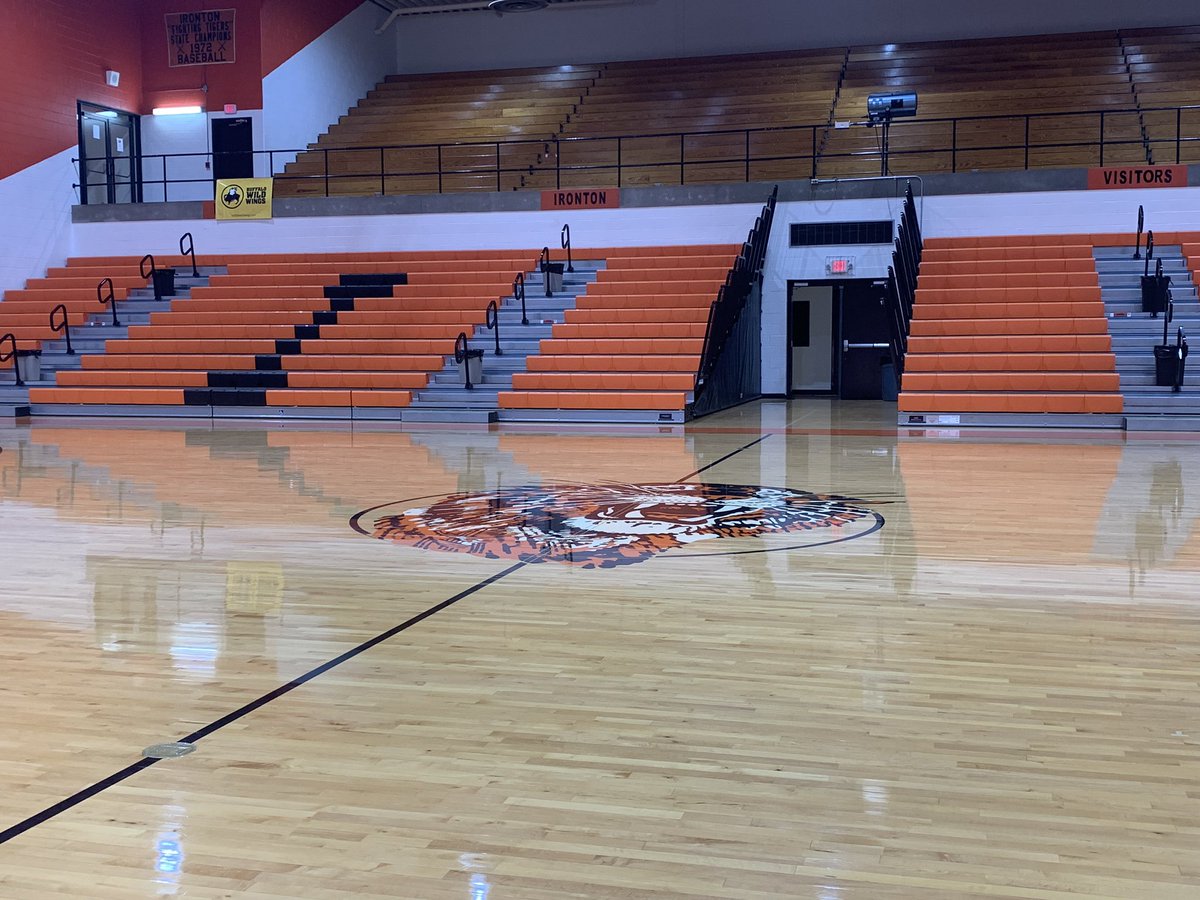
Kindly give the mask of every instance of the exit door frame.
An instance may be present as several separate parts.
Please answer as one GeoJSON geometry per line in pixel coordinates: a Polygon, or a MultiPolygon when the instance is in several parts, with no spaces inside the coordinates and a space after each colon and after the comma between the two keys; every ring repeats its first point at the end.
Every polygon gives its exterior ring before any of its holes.
{"type": "Polygon", "coordinates": [[[786,396],[838,396],[840,390],[841,368],[841,356],[839,351],[840,337],[842,330],[842,291],[837,288],[849,281],[857,281],[865,279],[789,279],[786,284],[787,312],[787,322],[783,338],[786,363],[786,396]],[[835,288],[832,294],[831,360],[830,391],[792,391],[793,366],[791,338],[793,326],[793,305],[792,296],[794,287],[823,287],[830,286],[835,288]]]}
{"type": "MultiPolygon", "coordinates": [[[[87,157],[85,151],[83,117],[85,113],[95,115],[106,112],[112,112],[129,118],[132,143],[130,154],[130,173],[131,203],[142,203],[143,191],[141,115],[129,111],[84,100],[77,100],[77,146],[79,157],[80,205],[88,205],[88,175],[86,169],[87,157]]],[[[105,157],[107,198],[106,205],[115,205],[115,183],[111,142],[106,121],[105,141],[106,151],[105,157]]]]}

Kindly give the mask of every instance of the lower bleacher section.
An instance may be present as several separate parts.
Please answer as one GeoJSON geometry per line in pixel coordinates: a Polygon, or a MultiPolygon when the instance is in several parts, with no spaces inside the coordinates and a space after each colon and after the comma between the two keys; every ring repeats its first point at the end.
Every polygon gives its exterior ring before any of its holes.
{"type": "Polygon", "coordinates": [[[709,310],[737,254],[737,247],[677,247],[616,250],[606,258],[606,268],[553,330],[552,338],[542,342],[540,353],[528,360],[528,372],[513,377],[513,390],[499,395],[502,410],[683,411],[689,403],[705,335],[709,310]]]}
{"type": "MultiPolygon", "coordinates": [[[[202,259],[201,265],[214,274],[105,345],[105,352],[83,355],[80,369],[59,371],[54,385],[30,388],[35,414],[236,416],[292,414],[336,418],[400,418],[436,374],[453,366],[456,337],[463,332],[474,340],[490,302],[512,302],[513,279],[520,273],[534,279],[538,254],[531,250],[432,253],[256,254],[202,259]]],[[[497,395],[498,407],[505,418],[622,418],[623,414],[667,414],[676,422],[689,406],[711,306],[739,250],[733,245],[577,250],[574,257],[599,263],[598,279],[553,324],[551,334],[497,395]]],[[[78,288],[101,277],[132,278],[137,258],[79,258],[48,274],[45,285],[15,293],[0,304],[0,325],[10,310],[37,303],[36,314],[46,317],[53,300],[72,296],[81,318],[104,310],[78,288]]],[[[160,265],[183,263],[165,255],[160,265]]]]}
{"type": "Polygon", "coordinates": [[[947,238],[926,240],[914,306],[899,411],[911,420],[934,414],[1002,416],[1036,414],[1079,415],[1121,414],[1123,403],[1092,247],[1127,241],[1122,236],[1050,235],[981,238],[947,238]]]}

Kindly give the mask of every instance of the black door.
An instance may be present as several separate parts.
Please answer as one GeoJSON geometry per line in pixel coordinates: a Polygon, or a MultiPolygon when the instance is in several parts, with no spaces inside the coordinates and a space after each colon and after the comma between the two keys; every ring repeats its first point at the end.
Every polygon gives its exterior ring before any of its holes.
{"type": "Polygon", "coordinates": [[[214,180],[244,178],[251,178],[254,174],[252,120],[245,117],[212,120],[213,174],[214,180]]]}
{"type": "Polygon", "coordinates": [[[837,286],[840,297],[840,371],[839,396],[843,399],[881,399],[883,395],[883,366],[892,364],[888,348],[871,345],[887,345],[890,337],[886,305],[887,281],[847,281],[837,286]]]}

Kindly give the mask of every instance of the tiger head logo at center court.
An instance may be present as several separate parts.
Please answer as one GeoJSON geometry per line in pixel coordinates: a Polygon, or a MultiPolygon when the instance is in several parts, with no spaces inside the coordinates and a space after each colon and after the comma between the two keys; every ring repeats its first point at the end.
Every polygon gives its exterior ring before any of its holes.
{"type": "Polygon", "coordinates": [[[876,513],[857,505],[852,498],[770,487],[718,484],[559,484],[505,488],[488,492],[452,495],[424,507],[387,512],[404,504],[389,504],[359,513],[350,523],[356,530],[382,540],[432,551],[465,553],[481,557],[534,563],[552,561],[588,568],[607,568],[641,562],[670,551],[681,551],[703,542],[726,538],[757,538],[770,535],[820,531],[826,538],[818,543],[833,543],[867,535],[882,526],[884,520],[876,513]],[[372,531],[364,523],[375,514],[372,531]]]}

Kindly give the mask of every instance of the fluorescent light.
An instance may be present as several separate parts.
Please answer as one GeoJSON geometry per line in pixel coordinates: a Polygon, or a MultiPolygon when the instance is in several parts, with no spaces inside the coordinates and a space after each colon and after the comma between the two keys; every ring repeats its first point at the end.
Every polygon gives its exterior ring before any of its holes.
{"type": "Polygon", "coordinates": [[[156,116],[173,115],[198,114],[202,112],[202,107],[198,105],[193,105],[189,106],[157,107],[152,109],[152,114],[156,116]]]}
{"type": "Polygon", "coordinates": [[[117,112],[110,110],[103,110],[96,113],[99,117],[113,118],[117,118],[119,114],[117,112]]]}

